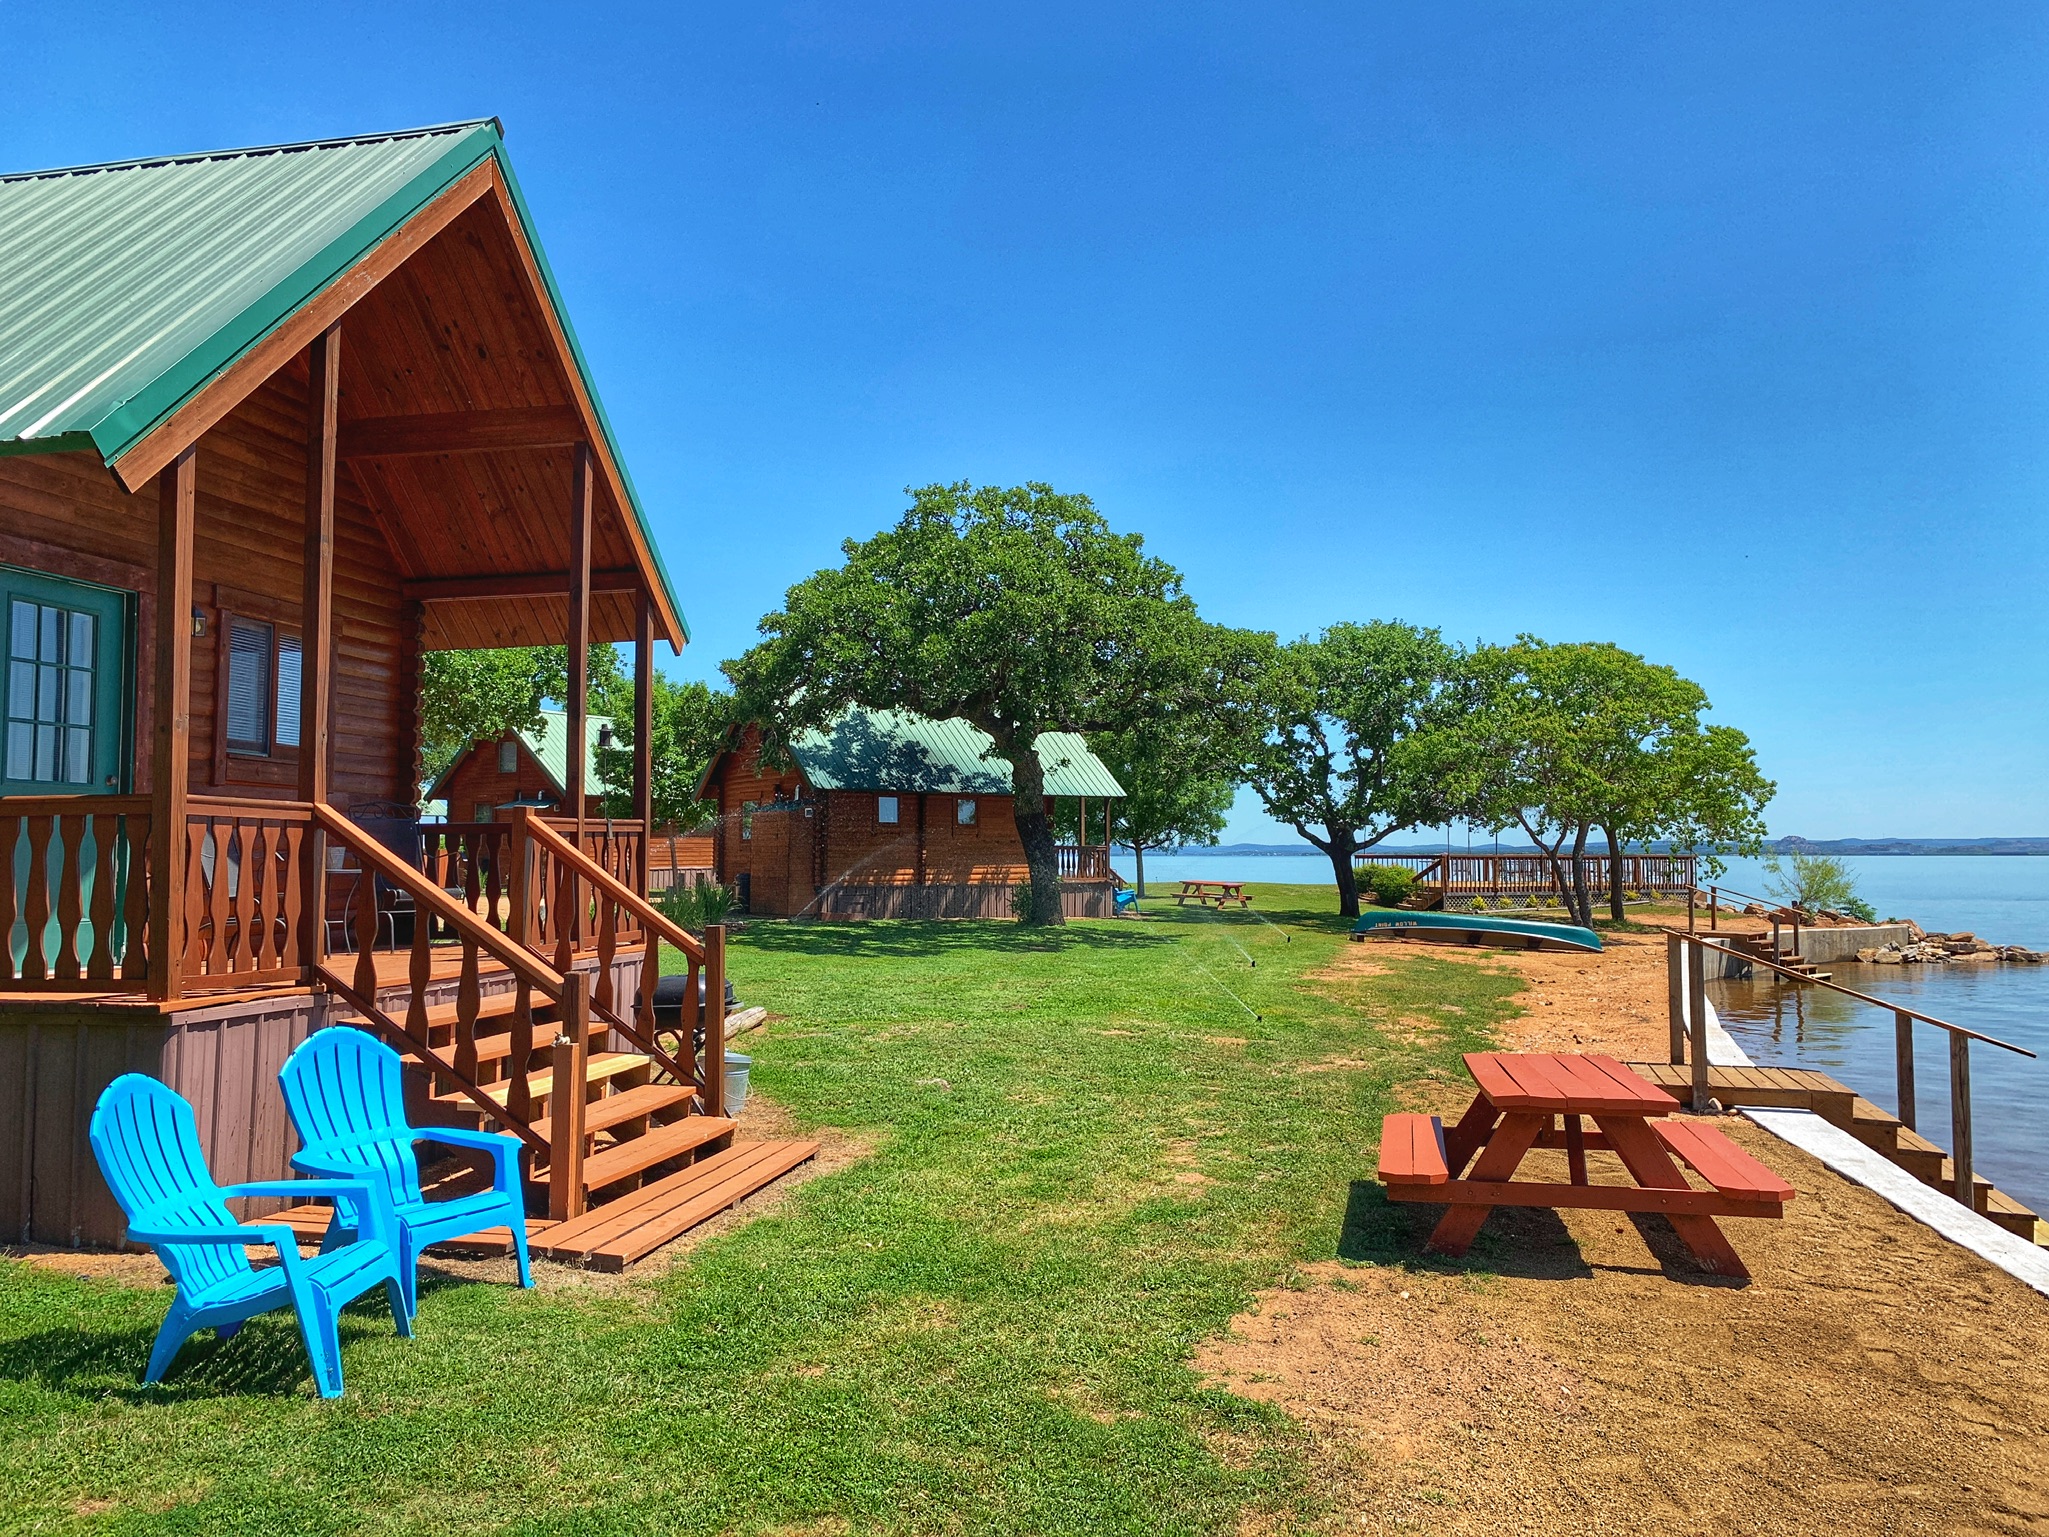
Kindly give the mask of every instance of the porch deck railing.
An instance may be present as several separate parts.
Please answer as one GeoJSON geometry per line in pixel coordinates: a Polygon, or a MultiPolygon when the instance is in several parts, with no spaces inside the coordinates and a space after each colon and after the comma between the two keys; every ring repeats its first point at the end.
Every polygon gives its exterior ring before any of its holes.
{"type": "MultiPolygon", "coordinates": [[[[1384,853],[1368,850],[1357,855],[1354,863],[1391,865],[1415,871],[1421,886],[1441,889],[1446,896],[1490,896],[1529,897],[1555,893],[1556,883],[1550,862],[1540,854],[1492,854],[1384,853]]],[[[1674,894],[1694,889],[1697,860],[1694,855],[1624,854],[1620,856],[1624,889],[1674,894]]],[[[1609,879],[1611,856],[1605,853],[1580,856],[1588,890],[1605,890],[1609,879]]],[[[1570,878],[1570,857],[1562,861],[1570,878]]]]}
{"type": "Polygon", "coordinates": [[[1091,844],[1087,845],[1059,845],[1056,849],[1059,862],[1059,873],[1062,878],[1084,880],[1107,880],[1112,878],[1108,845],[1091,844]]]}
{"type": "Polygon", "coordinates": [[[38,992],[89,991],[140,991],[148,985],[147,908],[152,806],[149,796],[0,797],[0,849],[8,858],[0,888],[0,990],[38,992]]]}

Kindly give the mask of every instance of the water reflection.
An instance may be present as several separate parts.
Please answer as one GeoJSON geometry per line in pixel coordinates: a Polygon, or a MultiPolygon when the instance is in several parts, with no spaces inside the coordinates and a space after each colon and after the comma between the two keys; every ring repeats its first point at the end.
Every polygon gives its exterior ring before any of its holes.
{"type": "MultiPolygon", "coordinates": [[[[1731,1037],[1759,1064],[1815,1068],[1828,1073],[1884,1109],[1897,1114],[1894,1019],[1891,1013],[1822,988],[1759,980],[1709,982],[1710,997],[1731,1037]]],[[[1891,967],[1831,962],[1828,969],[1841,984],[2049,1054],[2049,968],[1982,964],[1927,967],[1891,967]]],[[[1970,1052],[1975,1167],[2000,1187],[2040,1212],[2049,1212],[2049,1143],[2039,1118],[2049,1091],[2049,1071],[2043,1063],[1976,1042],[1970,1052]]],[[[1934,1027],[1915,1025],[1916,1124],[1921,1133],[1946,1148],[1950,1146],[1950,1081],[1948,1037],[1934,1027]]]]}

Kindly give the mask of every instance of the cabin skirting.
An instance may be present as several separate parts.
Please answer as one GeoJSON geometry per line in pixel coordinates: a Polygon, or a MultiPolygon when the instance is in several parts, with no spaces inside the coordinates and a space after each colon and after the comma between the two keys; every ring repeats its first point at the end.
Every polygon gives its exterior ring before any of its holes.
{"type": "MultiPolygon", "coordinates": [[[[838,885],[826,888],[817,899],[817,915],[830,919],[1011,919],[1013,885],[982,883],[838,885]]],[[[1068,918],[1104,918],[1114,916],[1114,888],[1106,882],[1062,882],[1062,913],[1068,918]]]]}
{"type": "MultiPolygon", "coordinates": [[[[136,999],[15,1002],[0,998],[0,1242],[30,1242],[72,1247],[116,1247],[125,1242],[125,1220],[97,1168],[86,1134],[100,1092],[119,1074],[136,1071],[158,1078],[192,1103],[210,1170],[220,1184],[294,1177],[289,1160],[298,1145],[276,1080],[287,1056],[316,1029],[359,1019],[348,1006],[319,991],[281,994],[211,1006],[199,999],[170,1013],[136,999]]],[[[407,1071],[408,1111],[417,1125],[444,1119],[429,1103],[427,1074],[407,1071]]],[[[637,955],[614,960],[615,996],[632,999],[637,991],[642,960],[637,955]]],[[[246,1221],[283,1207],[286,1200],[252,1199],[240,1203],[246,1221]]],[[[429,988],[427,1005],[454,1002],[458,981],[452,977],[429,988]]],[[[385,1011],[402,1020],[407,1002],[402,988],[381,997],[385,1011]]],[[[486,998],[510,989],[510,976],[485,976],[479,989],[486,998]]],[[[608,1041],[601,1049],[624,1049],[624,1042],[608,1041]]]]}

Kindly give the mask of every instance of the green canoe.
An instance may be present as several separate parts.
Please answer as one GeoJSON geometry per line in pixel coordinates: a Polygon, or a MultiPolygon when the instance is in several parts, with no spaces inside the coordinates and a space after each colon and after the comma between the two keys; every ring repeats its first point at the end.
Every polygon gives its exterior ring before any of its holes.
{"type": "Polygon", "coordinates": [[[1589,929],[1572,925],[1524,920],[1485,914],[1441,912],[1373,911],[1361,916],[1351,936],[1356,941],[1372,937],[1408,939],[1440,943],[1596,953],[1604,949],[1599,936],[1589,929]]]}

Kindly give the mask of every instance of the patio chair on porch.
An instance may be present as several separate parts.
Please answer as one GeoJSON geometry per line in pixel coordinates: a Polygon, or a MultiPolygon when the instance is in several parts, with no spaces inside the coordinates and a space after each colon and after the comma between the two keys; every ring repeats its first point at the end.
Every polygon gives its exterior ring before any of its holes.
{"type": "MultiPolygon", "coordinates": [[[[504,1225],[511,1233],[521,1287],[532,1287],[518,1139],[508,1135],[443,1127],[412,1128],[405,1118],[399,1053],[362,1031],[339,1025],[315,1032],[291,1053],[279,1076],[290,1115],[303,1146],[292,1162],[306,1172],[379,1179],[395,1210],[402,1280],[409,1310],[417,1300],[417,1260],[427,1246],[504,1225]],[[488,1191],[430,1202],[423,1195],[415,1143],[422,1140],[487,1153],[493,1162],[493,1184],[488,1191]]],[[[349,1228],[338,1210],[328,1231],[329,1244],[347,1237],[349,1228]]]]}
{"type": "Polygon", "coordinates": [[[361,1179],[262,1181],[219,1187],[208,1172],[190,1104],[166,1085],[143,1074],[117,1077],[100,1096],[89,1126],[89,1140],[106,1181],[127,1218],[129,1239],[152,1246],[176,1283],[176,1293],[150,1355],[145,1382],[161,1381],[185,1339],[200,1329],[213,1328],[222,1340],[231,1337],[248,1318],[286,1306],[295,1309],[319,1394],[332,1399],[344,1391],[337,1316],[346,1303],[382,1283],[399,1335],[411,1337],[411,1303],[401,1281],[393,1214],[381,1186],[361,1179]],[[227,1197],[333,1198],[357,1239],[309,1260],[300,1257],[296,1232],[285,1224],[237,1223],[226,1206],[227,1197]],[[244,1252],[249,1246],[275,1248],[277,1266],[257,1270],[244,1252]]]}

